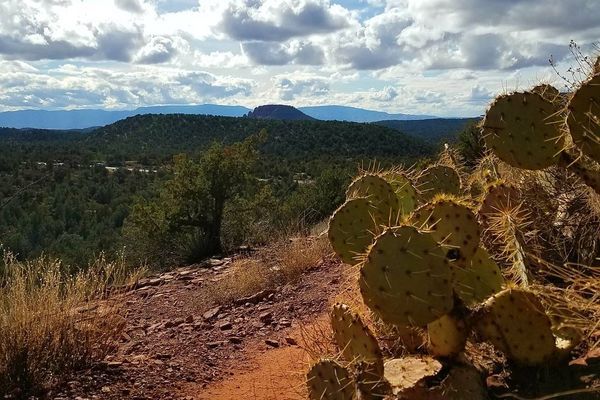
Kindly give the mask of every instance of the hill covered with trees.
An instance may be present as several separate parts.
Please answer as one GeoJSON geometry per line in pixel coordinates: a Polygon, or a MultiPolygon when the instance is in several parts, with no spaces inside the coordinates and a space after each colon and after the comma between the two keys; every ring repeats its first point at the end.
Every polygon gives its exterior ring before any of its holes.
{"type": "Polygon", "coordinates": [[[248,172],[254,183],[243,193],[233,195],[224,210],[222,235],[226,249],[247,242],[261,242],[261,237],[289,227],[316,222],[326,217],[343,199],[344,187],[359,165],[374,159],[384,164],[399,163],[411,164],[434,153],[432,145],[385,127],[369,124],[315,121],[290,121],[186,115],[143,115],[129,118],[93,131],[65,131],[0,129],[0,241],[6,249],[12,250],[23,260],[45,253],[63,258],[69,265],[82,266],[101,251],[113,254],[127,244],[129,249],[136,244],[123,238],[122,229],[134,205],[155,199],[173,176],[176,156],[184,154],[192,160],[200,160],[205,152],[217,143],[221,146],[220,154],[227,154],[228,147],[264,130],[266,138],[257,146],[257,160],[248,172]]]}

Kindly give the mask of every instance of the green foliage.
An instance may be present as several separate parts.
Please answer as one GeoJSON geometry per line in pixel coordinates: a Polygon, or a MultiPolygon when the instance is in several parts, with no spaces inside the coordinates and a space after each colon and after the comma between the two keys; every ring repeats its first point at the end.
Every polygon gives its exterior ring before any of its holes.
{"type": "Polygon", "coordinates": [[[141,199],[134,204],[132,212],[125,225],[125,235],[128,242],[135,244],[140,257],[147,257],[151,263],[179,262],[194,263],[209,255],[222,252],[221,233],[225,206],[233,197],[242,195],[251,181],[250,172],[257,159],[257,146],[264,138],[264,134],[249,137],[243,142],[227,146],[215,143],[196,160],[182,154],[174,158],[172,176],[159,191],[157,198],[148,201],[141,199]]]}
{"type": "Polygon", "coordinates": [[[469,167],[475,166],[480,159],[484,156],[485,150],[485,145],[479,124],[479,122],[474,122],[466,127],[458,136],[457,148],[465,164],[469,167]]]}

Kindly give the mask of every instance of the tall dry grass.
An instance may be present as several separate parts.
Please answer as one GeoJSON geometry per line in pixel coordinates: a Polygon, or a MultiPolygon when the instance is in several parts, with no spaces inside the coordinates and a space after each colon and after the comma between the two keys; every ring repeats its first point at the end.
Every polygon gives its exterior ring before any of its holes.
{"type": "Polygon", "coordinates": [[[44,257],[28,262],[19,262],[11,253],[4,253],[3,258],[4,271],[0,270],[0,393],[9,394],[15,397],[38,394],[75,369],[87,366],[93,361],[102,359],[113,347],[121,334],[125,324],[118,305],[107,299],[111,287],[127,283],[131,276],[127,271],[124,262],[108,262],[102,256],[87,269],[74,275],[68,275],[59,260],[44,257]]]}
{"type": "Polygon", "coordinates": [[[207,298],[202,300],[214,304],[225,304],[249,296],[266,289],[273,289],[278,286],[295,280],[312,268],[316,267],[323,258],[332,252],[327,237],[299,237],[291,239],[280,240],[262,249],[252,256],[235,260],[229,270],[231,271],[220,280],[211,285],[207,298]]]}

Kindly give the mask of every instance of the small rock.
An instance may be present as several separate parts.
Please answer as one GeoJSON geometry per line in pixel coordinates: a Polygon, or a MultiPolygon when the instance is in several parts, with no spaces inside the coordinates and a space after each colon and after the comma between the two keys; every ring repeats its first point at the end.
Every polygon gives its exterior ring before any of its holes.
{"type": "Polygon", "coordinates": [[[216,341],[214,342],[208,342],[207,345],[208,348],[215,348],[220,346],[224,344],[226,342],[220,341],[216,341]]]}
{"type": "Polygon", "coordinates": [[[266,324],[271,322],[273,316],[271,312],[265,312],[259,315],[259,320],[264,323],[266,324]]]}
{"type": "Polygon", "coordinates": [[[242,342],[242,338],[236,336],[232,336],[228,338],[231,343],[234,344],[241,344],[242,342]]]}
{"type": "Polygon", "coordinates": [[[177,319],[175,320],[170,320],[165,323],[165,328],[169,328],[178,326],[184,323],[185,322],[184,319],[177,319]]]}
{"type": "Polygon", "coordinates": [[[185,324],[186,323],[190,324],[194,322],[194,318],[193,315],[189,315],[185,320],[185,324]]]}
{"type": "Polygon", "coordinates": [[[215,317],[220,313],[221,309],[221,307],[216,307],[207,311],[203,314],[203,318],[206,320],[209,320],[215,317]]]}
{"type": "Polygon", "coordinates": [[[293,324],[288,319],[282,318],[284,319],[279,320],[278,324],[283,327],[289,327],[293,324]]]}
{"type": "Polygon", "coordinates": [[[232,326],[231,322],[227,321],[223,321],[225,322],[221,322],[218,326],[220,330],[228,330],[232,329],[232,326]]]}
{"type": "Polygon", "coordinates": [[[267,339],[266,338],[265,343],[269,346],[274,348],[278,348],[280,345],[278,341],[277,340],[267,339]]]}
{"type": "Polygon", "coordinates": [[[288,336],[289,337],[285,337],[285,340],[289,345],[294,346],[298,345],[298,344],[297,340],[293,338],[288,336]]]}

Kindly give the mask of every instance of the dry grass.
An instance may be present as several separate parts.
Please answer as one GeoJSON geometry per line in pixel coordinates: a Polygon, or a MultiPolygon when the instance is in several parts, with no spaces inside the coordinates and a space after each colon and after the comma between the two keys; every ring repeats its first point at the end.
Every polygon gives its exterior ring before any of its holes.
{"type": "Polygon", "coordinates": [[[36,394],[59,380],[63,376],[76,369],[89,365],[92,361],[102,359],[114,346],[124,327],[125,321],[119,314],[119,306],[106,300],[110,286],[126,284],[129,276],[123,262],[108,262],[101,257],[84,272],[73,275],[66,275],[60,261],[43,257],[29,262],[19,262],[10,254],[4,254],[4,272],[0,277],[0,393],[11,393],[17,397],[24,397],[28,394],[36,394]]]}
{"type": "Polygon", "coordinates": [[[220,280],[210,287],[207,301],[214,304],[225,304],[241,298],[255,294],[266,289],[272,289],[285,283],[293,281],[312,268],[316,267],[323,258],[331,252],[328,240],[324,237],[302,237],[283,240],[261,249],[251,257],[234,260],[229,273],[220,280]]]}

